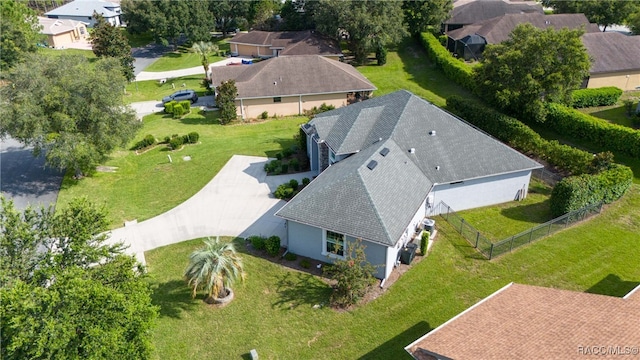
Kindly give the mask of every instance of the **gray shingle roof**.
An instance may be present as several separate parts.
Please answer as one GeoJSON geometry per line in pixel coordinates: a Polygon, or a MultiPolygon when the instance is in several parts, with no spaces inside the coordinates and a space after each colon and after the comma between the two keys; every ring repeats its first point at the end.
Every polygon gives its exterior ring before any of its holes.
{"type": "Polygon", "coordinates": [[[547,15],[535,13],[527,13],[525,14],[508,14],[466,26],[460,29],[453,30],[447,33],[448,36],[456,40],[461,39],[468,35],[476,34],[485,38],[488,44],[498,44],[508,39],[512,31],[520,24],[529,23],[540,29],[552,28],[559,30],[563,28],[576,29],[584,26],[586,33],[595,33],[600,31],[597,25],[590,23],[584,14],[561,14],[547,15]]]}
{"type": "Polygon", "coordinates": [[[614,32],[587,33],[582,36],[582,40],[589,54],[593,59],[590,73],[603,73],[630,70],[636,70],[640,69],[640,36],[629,36],[614,32]]]}
{"type": "Polygon", "coordinates": [[[544,14],[542,6],[534,1],[524,2],[512,2],[500,0],[474,0],[472,1],[458,1],[454,2],[454,7],[451,13],[451,18],[444,23],[449,24],[470,24],[489,19],[506,14],[535,13],[544,14]]]}
{"type": "Polygon", "coordinates": [[[389,245],[395,244],[433,185],[461,181],[543,167],[541,165],[434,105],[406,91],[402,90],[318,115],[309,123],[315,130],[319,138],[340,154],[356,153],[330,167],[276,214],[284,218],[389,245]],[[366,167],[370,160],[376,160],[378,164],[373,171],[366,167]],[[391,152],[384,157],[378,153],[386,146],[391,152]],[[408,151],[415,149],[413,155],[408,151]]]}
{"type": "Polygon", "coordinates": [[[94,11],[103,16],[108,18],[120,15],[111,9],[120,9],[120,4],[98,0],[75,0],[46,13],[47,16],[84,16],[91,17],[94,11]]]}
{"type": "Polygon", "coordinates": [[[320,56],[280,56],[258,62],[252,65],[246,65],[211,67],[213,84],[218,84],[222,81],[234,79],[238,90],[238,95],[237,99],[286,96],[310,94],[332,93],[362,91],[372,91],[377,88],[354,68],[350,65],[320,56]]]}
{"type": "Polygon", "coordinates": [[[291,31],[279,32],[257,31],[251,31],[247,33],[238,33],[228,43],[248,44],[262,46],[268,46],[284,48],[279,55],[312,55],[335,56],[341,56],[342,52],[338,42],[334,40],[320,35],[312,31],[309,30],[305,31],[291,31]]]}

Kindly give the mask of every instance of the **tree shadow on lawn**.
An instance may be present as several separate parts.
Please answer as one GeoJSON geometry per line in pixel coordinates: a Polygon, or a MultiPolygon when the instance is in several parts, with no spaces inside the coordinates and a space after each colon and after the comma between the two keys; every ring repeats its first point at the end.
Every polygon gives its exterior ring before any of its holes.
{"type": "Polygon", "coordinates": [[[433,329],[427,321],[419,321],[418,323],[387,341],[366,354],[359,358],[360,360],[369,359],[400,359],[402,358],[411,359],[411,356],[405,351],[403,349],[433,329]]]}
{"type": "Polygon", "coordinates": [[[153,291],[151,295],[152,303],[160,307],[160,311],[159,312],[161,317],[168,317],[180,319],[182,312],[187,311],[197,305],[199,300],[198,298],[192,300],[191,291],[185,282],[181,280],[172,280],[167,282],[158,284],[152,284],[153,291]]]}
{"type": "Polygon", "coordinates": [[[195,113],[192,108],[192,114],[179,119],[180,123],[187,125],[220,125],[218,117],[213,115],[208,115],[209,112],[201,111],[195,113]]]}
{"type": "Polygon", "coordinates": [[[294,271],[289,271],[278,278],[277,285],[277,291],[279,298],[273,305],[274,308],[277,307],[283,310],[290,310],[302,305],[310,305],[308,306],[318,305],[327,306],[332,290],[330,286],[318,278],[310,274],[294,271]]]}
{"type": "Polygon", "coordinates": [[[604,278],[585,291],[588,293],[605,295],[619,297],[623,297],[635,288],[640,285],[640,282],[634,281],[627,281],[623,280],[617,275],[613,274],[609,274],[604,278]]]}
{"type": "Polygon", "coordinates": [[[522,205],[503,209],[500,211],[501,215],[514,220],[522,222],[531,223],[533,226],[544,223],[552,219],[551,217],[550,204],[550,198],[540,202],[526,205],[522,205]]]}

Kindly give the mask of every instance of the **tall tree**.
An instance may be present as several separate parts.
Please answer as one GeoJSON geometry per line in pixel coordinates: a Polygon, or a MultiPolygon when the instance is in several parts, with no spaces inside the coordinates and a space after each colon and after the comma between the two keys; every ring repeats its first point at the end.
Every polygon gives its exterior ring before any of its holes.
{"type": "Polygon", "coordinates": [[[123,103],[122,90],[126,81],[122,75],[123,71],[117,59],[106,58],[100,59],[91,64],[82,56],[65,55],[54,57],[34,54],[29,56],[27,62],[19,64],[7,74],[8,82],[12,85],[0,87],[0,116],[3,120],[0,126],[0,136],[10,135],[26,144],[34,146],[34,154],[45,152],[47,165],[62,169],[68,168],[75,171],[76,175],[91,172],[100,161],[118,146],[124,146],[132,139],[140,125],[132,109],[123,103]]]}
{"type": "Polygon", "coordinates": [[[206,75],[208,73],[209,63],[208,56],[212,53],[219,51],[219,47],[211,42],[207,42],[199,41],[201,42],[194,43],[191,49],[191,51],[197,54],[201,57],[201,63],[203,66],[206,75]]]}
{"type": "Polygon", "coordinates": [[[318,0],[286,0],[282,6],[280,14],[283,20],[283,24],[281,24],[281,30],[298,31],[302,30],[315,29],[316,27],[314,19],[316,9],[318,5],[318,0]]]}
{"type": "Polygon", "coordinates": [[[404,0],[402,6],[404,13],[404,17],[408,30],[412,35],[416,35],[426,31],[430,25],[439,27],[441,23],[448,19],[453,8],[453,0],[404,0]]]}
{"type": "Polygon", "coordinates": [[[281,5],[279,2],[272,0],[255,0],[250,2],[249,10],[247,15],[247,19],[251,28],[258,30],[270,30],[274,24],[274,15],[280,11],[281,5]]]}
{"type": "Polygon", "coordinates": [[[205,41],[211,41],[211,33],[215,28],[215,18],[209,10],[209,4],[207,1],[195,0],[189,0],[188,3],[189,15],[188,20],[185,25],[184,34],[188,40],[192,42],[205,41]]]}
{"type": "Polygon", "coordinates": [[[315,19],[318,31],[330,37],[340,40],[344,35],[347,39],[348,49],[354,54],[355,62],[360,63],[366,62],[368,54],[380,46],[385,47],[398,42],[407,34],[405,27],[401,2],[393,1],[387,1],[365,0],[361,1],[321,0],[316,10],[315,19]]]}
{"type": "Polygon", "coordinates": [[[93,53],[98,57],[111,57],[117,59],[123,67],[123,74],[127,81],[132,81],[135,79],[133,62],[135,61],[131,53],[131,48],[125,35],[122,33],[120,28],[112,25],[104,19],[104,17],[94,12],[93,16],[96,21],[92,32],[89,38],[92,44],[93,53]]]}
{"type": "Polygon", "coordinates": [[[551,28],[543,30],[536,28],[530,24],[521,24],[516,27],[508,40],[500,44],[487,46],[480,66],[476,67],[478,82],[478,91],[499,107],[513,114],[521,116],[528,120],[544,121],[546,114],[544,102],[556,102],[571,104],[571,91],[578,88],[582,82],[589,74],[590,60],[586,50],[580,39],[583,31],[563,29],[557,31],[551,28]]]}
{"type": "Polygon", "coordinates": [[[73,200],[68,207],[55,213],[50,209],[37,211],[28,209],[23,213],[16,210],[12,203],[3,199],[0,214],[0,252],[2,256],[0,298],[0,340],[2,344],[0,355],[3,359],[56,358],[147,359],[150,355],[150,331],[158,310],[152,305],[149,285],[144,276],[144,269],[138,266],[133,257],[122,255],[122,246],[105,244],[105,235],[97,235],[106,229],[106,216],[103,209],[92,204],[85,199],[73,200]]]}
{"type": "Polygon", "coordinates": [[[237,118],[237,109],[235,103],[235,99],[238,95],[236,86],[234,80],[229,80],[225,81],[222,81],[220,85],[216,88],[216,104],[220,111],[220,121],[223,125],[228,123],[237,118]]]}
{"type": "Polygon", "coordinates": [[[603,27],[604,32],[608,26],[615,24],[623,24],[631,14],[640,9],[640,5],[636,1],[620,0],[575,0],[571,1],[559,0],[548,0],[546,3],[547,6],[553,7],[556,13],[584,13],[590,22],[595,23],[603,27]]]}
{"type": "Polygon", "coordinates": [[[18,62],[23,59],[25,53],[36,52],[36,45],[39,34],[40,26],[37,19],[36,13],[22,3],[15,0],[9,0],[0,2],[0,68],[4,70],[15,65],[18,62]]]}
{"type": "Polygon", "coordinates": [[[637,11],[630,15],[627,21],[627,24],[634,35],[640,35],[640,9],[637,10],[637,11]]]}
{"type": "Polygon", "coordinates": [[[251,3],[247,1],[223,0],[209,2],[209,9],[216,19],[217,25],[225,36],[234,27],[240,27],[241,23],[245,22],[249,12],[250,5],[251,3]]]}

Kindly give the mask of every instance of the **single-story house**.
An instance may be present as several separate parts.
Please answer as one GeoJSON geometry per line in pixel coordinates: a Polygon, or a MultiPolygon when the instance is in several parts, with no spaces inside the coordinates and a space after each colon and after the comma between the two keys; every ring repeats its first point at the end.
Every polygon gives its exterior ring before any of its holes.
{"type": "Polygon", "coordinates": [[[599,33],[600,31],[597,24],[590,23],[584,14],[561,14],[547,15],[536,13],[526,13],[524,14],[508,14],[500,16],[477,23],[471,24],[459,29],[448,32],[447,48],[451,52],[466,60],[474,59],[478,59],[487,44],[498,44],[508,39],[513,30],[520,24],[528,23],[540,29],[552,28],[558,30],[565,28],[573,29],[584,28],[586,33],[599,33]]]}
{"type": "Polygon", "coordinates": [[[312,170],[320,173],[315,179],[275,214],[286,220],[287,236],[284,244],[290,252],[323,261],[343,257],[345,247],[356,239],[361,239],[366,246],[365,252],[369,262],[379,266],[376,276],[381,279],[387,279],[397,262],[402,248],[412,239],[425,217],[437,215],[440,201],[444,202],[457,211],[516,200],[526,196],[532,170],[542,166],[451,114],[407,91],[403,90],[320,114],[301,127],[306,135],[307,150],[312,170]]]}
{"type": "Polygon", "coordinates": [[[263,58],[276,57],[282,55],[318,55],[327,57],[336,60],[340,60],[343,56],[339,43],[332,39],[330,39],[310,30],[304,31],[286,31],[282,32],[252,31],[245,33],[237,33],[229,42],[232,56],[244,56],[258,58],[263,58]]]}
{"type": "Polygon", "coordinates": [[[405,350],[417,360],[464,359],[563,359],[637,357],[640,341],[640,285],[622,298],[602,295],[511,283],[484,299],[407,346],[405,350]]]}
{"type": "Polygon", "coordinates": [[[640,86],[640,36],[629,36],[616,32],[601,32],[599,33],[587,33],[582,36],[582,41],[590,56],[593,60],[587,85],[588,88],[594,88],[608,86],[614,86],[624,90],[637,90],[640,86]]]}
{"type": "Polygon", "coordinates": [[[79,21],[64,19],[54,19],[42,17],[38,17],[38,21],[42,28],[40,31],[41,34],[47,35],[47,44],[56,48],[60,48],[66,45],[78,42],[88,38],[88,32],[85,24],[79,21]]]}
{"type": "Polygon", "coordinates": [[[102,0],[75,0],[50,11],[44,14],[46,17],[54,19],[67,19],[84,22],[89,27],[93,27],[95,23],[95,19],[93,17],[93,13],[95,12],[103,16],[107,22],[114,26],[120,26],[121,22],[120,18],[121,12],[121,8],[119,3],[110,2],[102,0]]]}
{"type": "Polygon", "coordinates": [[[218,86],[222,81],[235,80],[238,95],[235,100],[238,115],[243,119],[259,117],[265,111],[270,115],[297,115],[323,104],[332,105],[338,108],[369,97],[376,87],[354,68],[350,65],[321,56],[279,56],[248,65],[222,66],[210,66],[210,75],[212,87],[218,86]]]}
{"type": "Polygon", "coordinates": [[[450,14],[450,18],[442,24],[442,32],[444,33],[461,28],[467,25],[476,23],[507,14],[518,14],[533,13],[544,14],[543,7],[539,2],[535,1],[486,0],[455,0],[453,3],[453,8],[450,14]]]}

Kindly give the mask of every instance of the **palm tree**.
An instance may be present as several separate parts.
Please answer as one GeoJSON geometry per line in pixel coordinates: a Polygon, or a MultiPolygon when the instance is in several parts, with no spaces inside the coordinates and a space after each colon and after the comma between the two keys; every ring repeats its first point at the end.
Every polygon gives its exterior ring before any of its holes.
{"type": "Polygon", "coordinates": [[[196,43],[192,45],[191,51],[196,53],[201,56],[201,62],[204,68],[205,74],[207,74],[209,65],[208,54],[216,52],[214,53],[218,54],[219,48],[217,45],[210,42],[205,42],[201,41],[196,43]]]}
{"type": "Polygon", "coordinates": [[[218,236],[214,239],[210,238],[204,241],[205,247],[195,251],[190,255],[189,264],[184,274],[189,286],[193,289],[192,295],[195,299],[198,289],[204,289],[207,293],[206,301],[210,302],[213,300],[226,297],[229,293],[231,286],[238,278],[244,281],[245,275],[241,258],[237,253],[232,242],[221,242],[218,236]]]}

